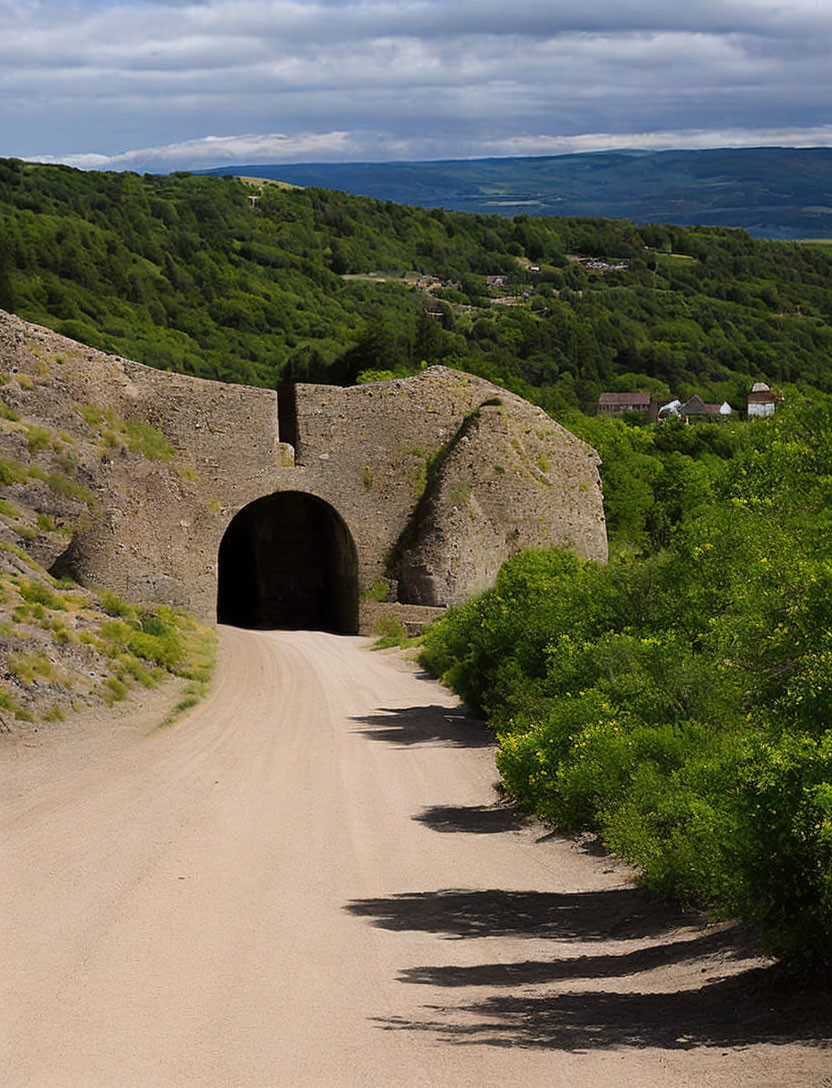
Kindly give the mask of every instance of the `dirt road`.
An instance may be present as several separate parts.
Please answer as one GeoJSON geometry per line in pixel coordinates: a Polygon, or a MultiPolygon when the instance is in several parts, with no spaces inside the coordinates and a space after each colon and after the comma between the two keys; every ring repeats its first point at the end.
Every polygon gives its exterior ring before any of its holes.
{"type": "Polygon", "coordinates": [[[830,1027],[815,1003],[778,990],[776,974],[746,953],[733,934],[652,904],[629,886],[622,868],[576,844],[545,836],[494,804],[492,754],[483,728],[463,717],[451,695],[390,657],[369,653],[362,641],[312,633],[255,633],[223,628],[220,669],[213,694],[185,720],[147,736],[123,724],[75,734],[71,727],[0,745],[0,1083],[17,1088],[99,1088],[375,1086],[831,1085],[830,1027]]]}

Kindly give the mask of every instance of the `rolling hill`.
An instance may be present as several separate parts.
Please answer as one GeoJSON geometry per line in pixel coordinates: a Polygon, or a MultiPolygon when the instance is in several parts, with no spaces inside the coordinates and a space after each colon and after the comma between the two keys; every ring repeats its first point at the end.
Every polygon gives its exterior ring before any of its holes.
{"type": "Polygon", "coordinates": [[[323,187],[408,204],[487,213],[628,218],[638,223],[692,224],[744,228],[757,237],[787,239],[832,237],[832,149],[755,148],[656,152],[621,151],[542,157],[423,162],[248,165],[218,168],[209,172],[278,179],[297,185],[323,187]]]}

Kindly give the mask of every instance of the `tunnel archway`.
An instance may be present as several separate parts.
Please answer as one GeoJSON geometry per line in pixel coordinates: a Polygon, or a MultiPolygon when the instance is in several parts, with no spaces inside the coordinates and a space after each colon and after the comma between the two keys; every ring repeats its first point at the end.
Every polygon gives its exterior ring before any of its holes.
{"type": "Polygon", "coordinates": [[[350,531],[337,511],[325,501],[305,492],[289,491],[276,493],[252,502],[237,514],[229,525],[219,547],[217,622],[245,628],[270,629],[314,629],[354,635],[358,629],[358,574],[357,551],[350,531]]]}

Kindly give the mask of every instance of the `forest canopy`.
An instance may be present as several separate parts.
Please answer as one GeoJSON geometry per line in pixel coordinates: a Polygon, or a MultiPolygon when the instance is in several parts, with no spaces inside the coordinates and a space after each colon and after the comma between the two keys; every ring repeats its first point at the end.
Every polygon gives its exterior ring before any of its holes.
{"type": "Polygon", "coordinates": [[[321,189],[301,189],[224,177],[87,172],[0,159],[0,306],[85,342],[158,367],[271,387],[293,378],[349,384],[365,369],[410,374],[426,363],[443,362],[506,384],[551,410],[593,409],[600,390],[643,388],[741,405],[754,379],[832,389],[832,252],[820,245],[760,241],[737,229],[634,225],[628,221],[472,214],[415,208],[321,189]]]}

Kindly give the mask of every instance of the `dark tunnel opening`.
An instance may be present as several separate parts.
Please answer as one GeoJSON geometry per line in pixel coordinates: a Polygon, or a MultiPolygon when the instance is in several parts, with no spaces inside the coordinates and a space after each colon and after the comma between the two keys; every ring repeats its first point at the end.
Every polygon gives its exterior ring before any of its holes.
{"type": "Polygon", "coordinates": [[[313,629],[345,634],[358,633],[358,589],[357,554],[350,531],[335,509],[319,498],[303,492],[280,492],[252,502],[233,518],[219,548],[217,618],[219,623],[253,629],[313,629]]]}

